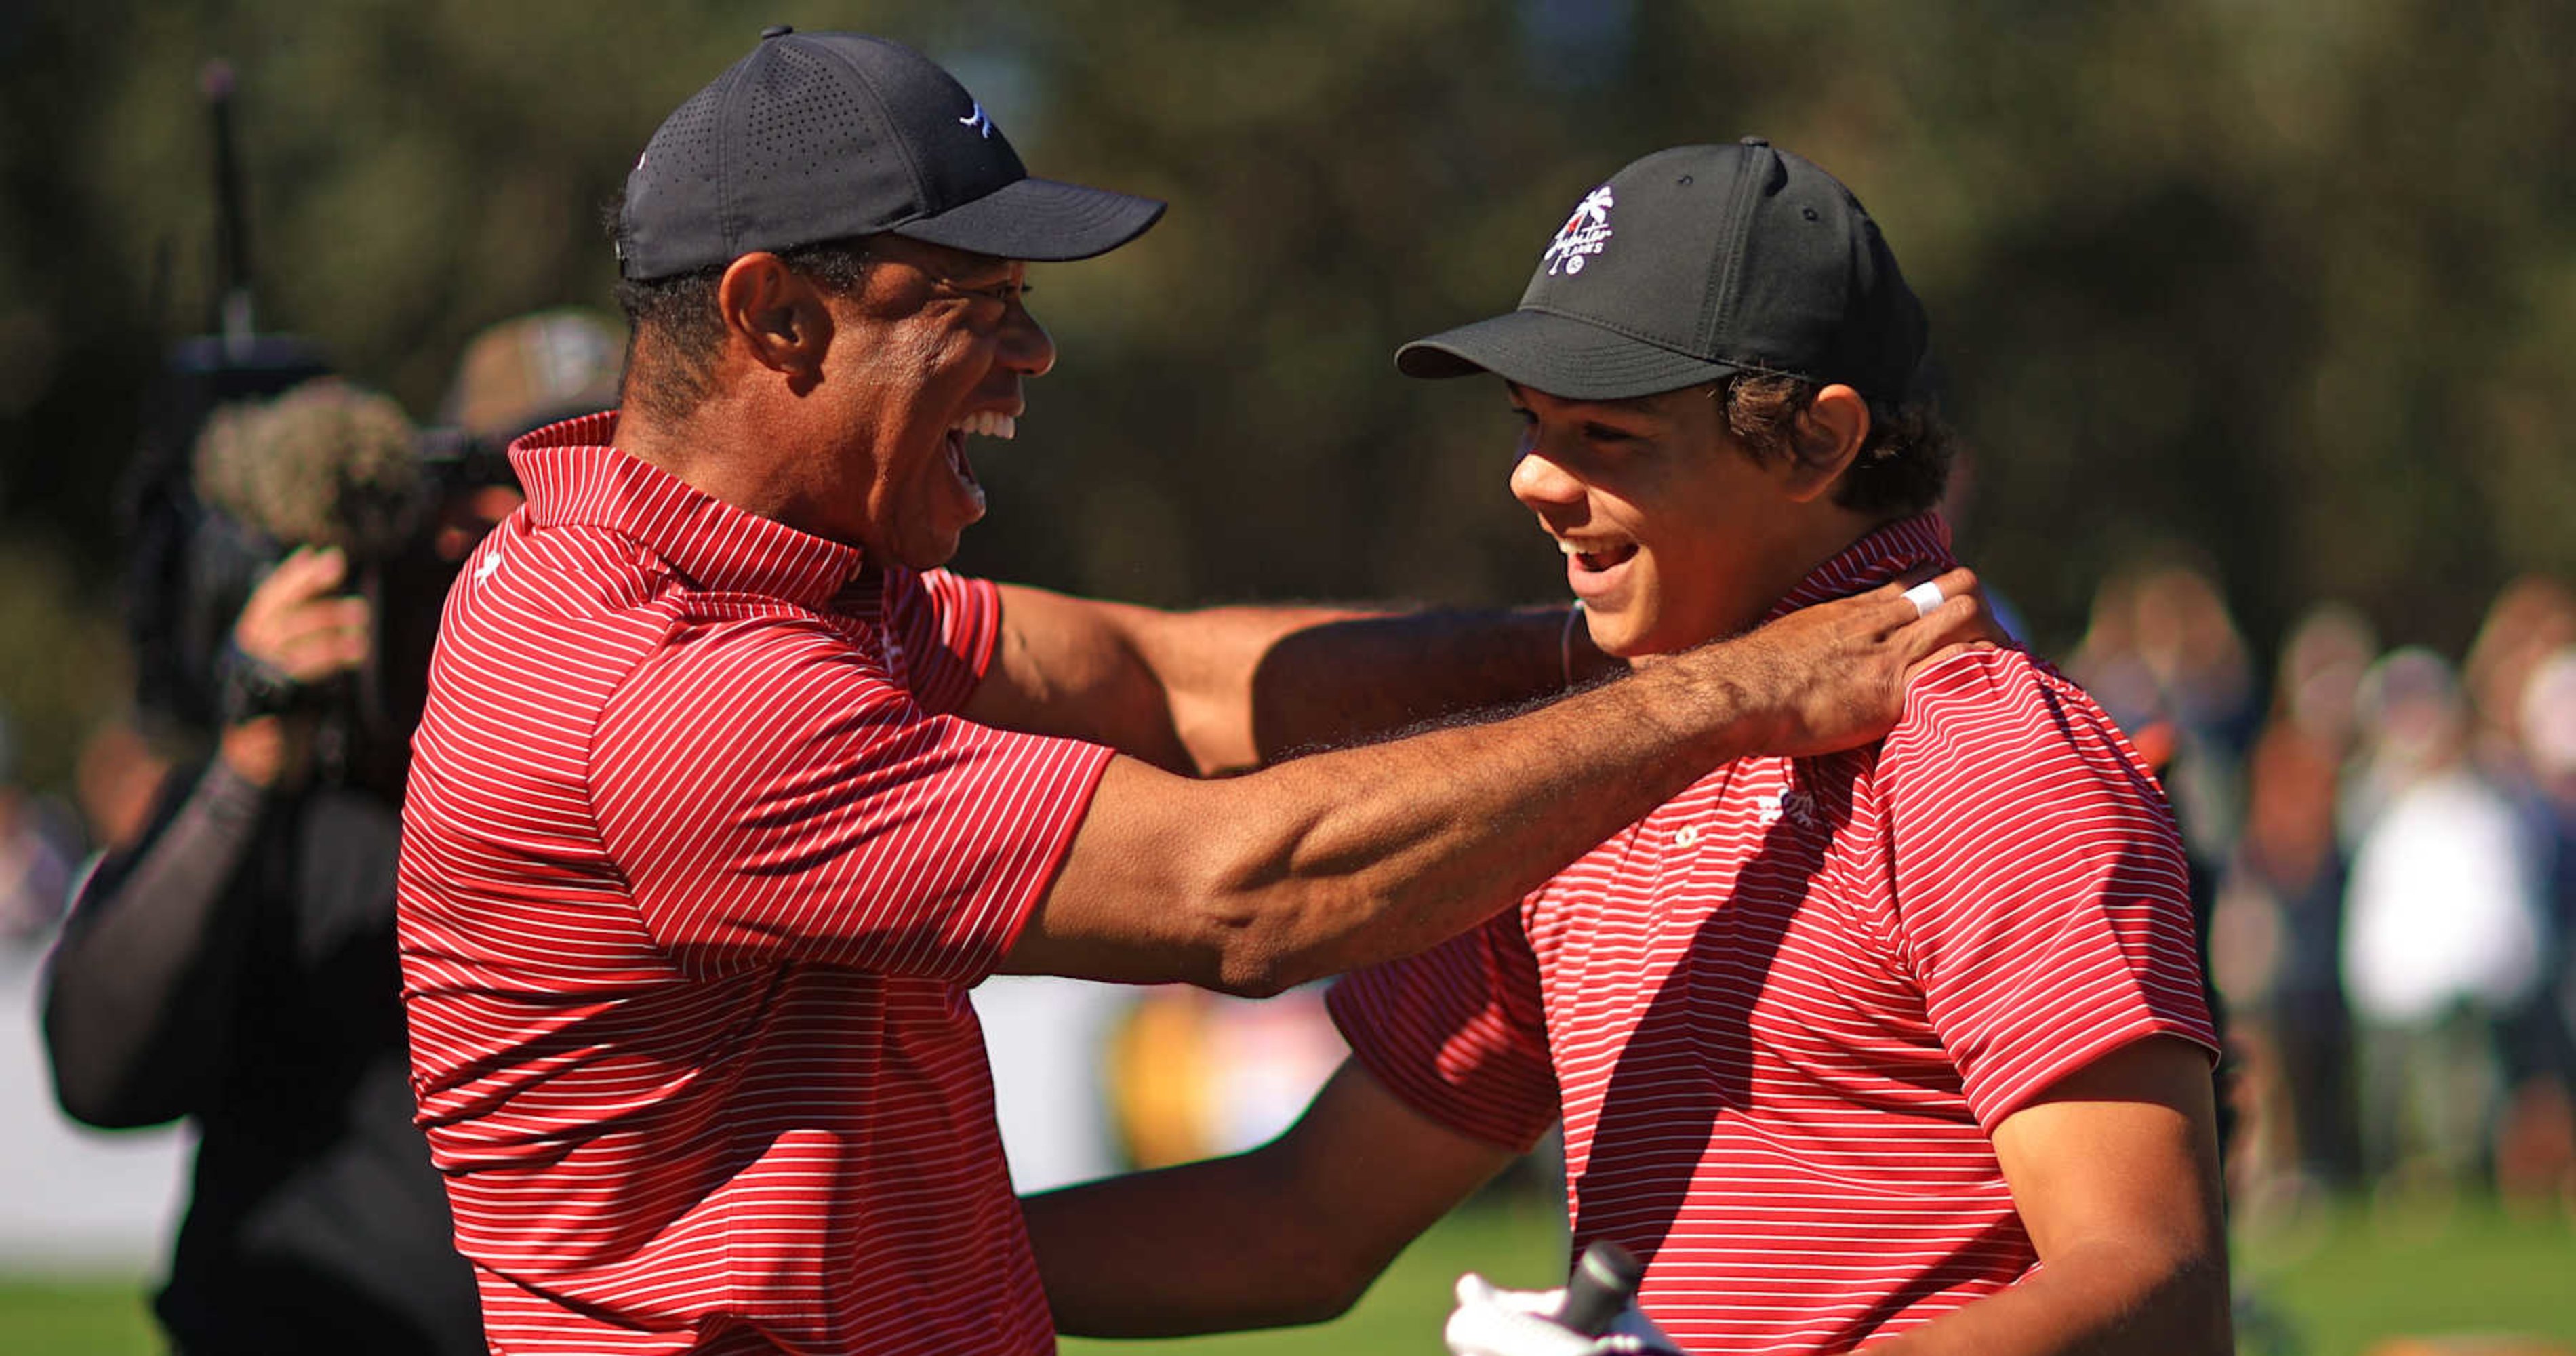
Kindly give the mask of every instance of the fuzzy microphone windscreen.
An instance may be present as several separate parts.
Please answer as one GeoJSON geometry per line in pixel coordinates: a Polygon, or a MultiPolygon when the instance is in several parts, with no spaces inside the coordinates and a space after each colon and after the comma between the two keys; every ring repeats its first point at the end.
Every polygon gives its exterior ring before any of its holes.
{"type": "Polygon", "coordinates": [[[238,402],[221,407],[210,417],[195,446],[193,473],[198,499],[283,545],[337,546],[359,561],[388,559],[399,551],[421,526],[426,494],[412,423],[390,398],[333,377],[308,381],[271,400],[238,402]]]}

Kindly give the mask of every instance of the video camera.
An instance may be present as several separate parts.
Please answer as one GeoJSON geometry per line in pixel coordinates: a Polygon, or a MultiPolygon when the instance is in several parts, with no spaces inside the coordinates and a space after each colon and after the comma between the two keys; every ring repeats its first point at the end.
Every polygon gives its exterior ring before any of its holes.
{"type": "Polygon", "coordinates": [[[211,333],[174,344],[153,394],[125,494],[134,547],[129,614],[140,710],[149,721],[186,736],[206,737],[249,715],[304,709],[318,716],[317,769],[335,782],[399,760],[421,698],[437,612],[456,565],[433,549],[440,505],[484,486],[514,486],[502,447],[459,431],[417,432],[391,402],[338,384],[319,349],[304,339],[256,332],[245,227],[229,113],[231,76],[218,62],[203,81],[216,141],[217,253],[223,275],[211,333]],[[339,546],[348,556],[350,589],[369,598],[376,621],[376,656],[348,680],[301,687],[241,655],[231,644],[233,628],[252,591],[290,551],[307,544],[339,546]]]}
{"type": "MultiPolygon", "coordinates": [[[[399,751],[422,699],[435,619],[462,552],[440,550],[441,507],[486,485],[509,487],[506,459],[487,442],[448,432],[424,437],[390,400],[314,372],[310,361],[192,366],[203,346],[181,345],[167,385],[178,392],[164,425],[168,442],[141,460],[155,468],[139,495],[134,621],[142,706],[184,728],[207,733],[262,715],[307,712],[318,716],[317,760],[324,777],[337,780],[399,751]],[[348,561],[348,590],[367,599],[375,623],[376,653],[352,675],[321,684],[299,684],[235,647],[232,631],[250,595],[288,553],[301,546],[336,547],[348,561]]],[[[297,357],[290,345],[268,343],[267,356],[297,357]]]]}

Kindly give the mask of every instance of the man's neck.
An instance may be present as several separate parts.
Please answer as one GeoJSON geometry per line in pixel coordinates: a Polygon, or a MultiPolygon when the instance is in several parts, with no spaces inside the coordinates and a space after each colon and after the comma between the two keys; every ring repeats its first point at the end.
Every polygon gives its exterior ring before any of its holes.
{"type": "Polygon", "coordinates": [[[614,447],[694,485],[693,464],[705,458],[706,450],[684,430],[698,421],[690,419],[677,426],[662,421],[631,405],[622,409],[611,440],[614,447]]]}
{"type": "Polygon", "coordinates": [[[740,455],[744,429],[762,427],[755,412],[739,408],[719,395],[711,395],[683,418],[665,421],[638,410],[623,411],[613,435],[613,446],[664,471],[701,492],[751,514],[778,519],[784,504],[779,488],[764,482],[759,473],[770,463],[764,458],[740,455]]]}

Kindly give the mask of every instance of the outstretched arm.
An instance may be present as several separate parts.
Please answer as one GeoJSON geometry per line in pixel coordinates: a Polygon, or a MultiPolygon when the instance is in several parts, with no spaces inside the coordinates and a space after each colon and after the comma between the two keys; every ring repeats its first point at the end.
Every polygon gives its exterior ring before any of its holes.
{"type": "Polygon", "coordinates": [[[1423,949],[1474,925],[1717,765],[1756,752],[1802,754],[1855,746],[1883,735],[1901,710],[1906,673],[1929,655],[1972,636],[1980,613],[1964,569],[1941,581],[1950,601],[1923,617],[1895,586],[1797,612],[1750,634],[1673,657],[1646,670],[1509,719],[1303,758],[1238,778],[1193,782],[1124,758],[1109,764],[1057,877],[1007,955],[1006,970],[1134,982],[1176,980],[1253,995],[1423,949]]]}
{"type": "Polygon", "coordinates": [[[1997,1156],[2043,1266],[2011,1289],[1975,1302],[1884,1347],[1889,1356],[2073,1356],[2188,1356],[2232,1351],[2211,1077],[2206,1052],[2181,1038],[2159,1036],[2122,1047],[2061,1080],[1997,1127],[1993,1137],[1997,1156]]]}
{"type": "Polygon", "coordinates": [[[1345,1311],[1408,1243],[1507,1164],[1513,1153],[1442,1127],[1398,1100],[1355,1062],[1345,1062],[1297,1124],[1275,1142],[1241,1155],[1117,1178],[1027,1198],[1022,1203],[1045,1288],[1060,1332],[1098,1337],[1151,1337],[1325,1321],[1345,1311]]]}
{"type": "Polygon", "coordinates": [[[1236,607],[1174,613],[1004,584],[1002,631],[993,664],[963,714],[984,724],[1099,742],[1168,771],[1202,775],[1251,767],[1293,750],[1353,742],[1443,717],[1556,695],[1569,683],[1623,668],[1597,650],[1561,606],[1504,611],[1383,614],[1348,608],[1300,606],[1236,607]]]}

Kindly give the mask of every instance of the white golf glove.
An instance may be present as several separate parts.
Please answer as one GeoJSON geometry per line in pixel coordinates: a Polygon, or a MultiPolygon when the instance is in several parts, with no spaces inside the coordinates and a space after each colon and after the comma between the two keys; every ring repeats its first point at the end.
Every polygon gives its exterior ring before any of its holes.
{"type": "Polygon", "coordinates": [[[1576,1333],[1553,1320],[1565,1297],[1565,1290],[1526,1291],[1497,1288],[1473,1272],[1461,1276],[1456,1287],[1457,1306],[1444,1329],[1445,1343],[1456,1356],[1682,1356],[1678,1345],[1632,1302],[1616,1319],[1607,1334],[1597,1337],[1576,1333]]]}

